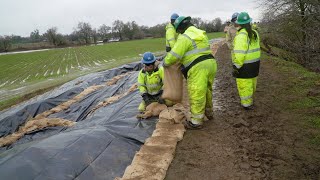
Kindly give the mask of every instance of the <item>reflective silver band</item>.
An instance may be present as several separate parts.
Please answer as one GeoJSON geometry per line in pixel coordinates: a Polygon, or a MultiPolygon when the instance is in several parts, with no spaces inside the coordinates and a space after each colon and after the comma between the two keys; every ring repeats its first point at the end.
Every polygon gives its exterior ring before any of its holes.
{"type": "Polygon", "coordinates": [[[244,50],[233,50],[234,53],[245,54],[246,54],[248,53],[244,50]]]}
{"type": "Polygon", "coordinates": [[[235,63],[232,64],[237,67],[239,70],[241,67],[241,66],[235,63]]]}
{"type": "Polygon", "coordinates": [[[182,57],[174,52],[172,51],[169,52],[169,53],[176,57],[178,59],[182,59],[182,57]]]}
{"type": "Polygon", "coordinates": [[[260,48],[255,48],[257,49],[252,49],[247,51],[243,50],[234,50],[234,53],[245,54],[256,52],[260,51],[260,48]]]}
{"type": "Polygon", "coordinates": [[[251,53],[260,51],[260,48],[258,48],[249,50],[248,51],[247,53],[251,53]]]}
{"type": "Polygon", "coordinates": [[[197,115],[193,114],[192,113],[191,118],[203,119],[204,118],[204,114],[199,114],[197,115]]]}
{"type": "Polygon", "coordinates": [[[174,38],[170,38],[172,39],[168,39],[167,41],[171,41],[176,39],[174,38]]]}
{"type": "Polygon", "coordinates": [[[157,84],[146,84],[146,87],[151,88],[162,86],[163,85],[157,84]]]}
{"type": "Polygon", "coordinates": [[[184,56],[184,57],[190,55],[195,54],[206,51],[210,50],[210,48],[208,47],[200,49],[194,49],[185,53],[184,56]]]}
{"type": "Polygon", "coordinates": [[[240,97],[242,101],[243,100],[247,100],[253,97],[251,96],[247,96],[243,97],[240,97]]]}
{"type": "Polygon", "coordinates": [[[242,104],[243,107],[248,107],[252,105],[253,103],[252,102],[248,104],[242,104]]]}

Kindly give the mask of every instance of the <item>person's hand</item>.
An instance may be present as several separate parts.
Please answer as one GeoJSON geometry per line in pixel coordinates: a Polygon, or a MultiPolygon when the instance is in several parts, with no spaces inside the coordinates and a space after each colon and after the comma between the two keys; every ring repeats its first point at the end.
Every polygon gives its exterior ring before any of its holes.
{"type": "Polygon", "coordinates": [[[239,70],[234,68],[232,74],[233,77],[238,77],[239,74],[239,70]]]}
{"type": "Polygon", "coordinates": [[[161,98],[158,100],[159,105],[160,104],[165,104],[165,100],[161,98]]]}
{"type": "Polygon", "coordinates": [[[159,61],[163,61],[163,60],[165,57],[165,55],[155,58],[159,61]]]}
{"type": "Polygon", "coordinates": [[[154,68],[158,67],[159,66],[161,62],[157,59],[154,64],[154,68]]]}
{"type": "Polygon", "coordinates": [[[170,52],[171,51],[171,47],[166,46],[166,52],[170,52]]]}
{"type": "Polygon", "coordinates": [[[143,95],[142,93],[142,97],[146,104],[150,104],[151,103],[151,99],[149,95],[150,94],[145,93],[143,95]]]}

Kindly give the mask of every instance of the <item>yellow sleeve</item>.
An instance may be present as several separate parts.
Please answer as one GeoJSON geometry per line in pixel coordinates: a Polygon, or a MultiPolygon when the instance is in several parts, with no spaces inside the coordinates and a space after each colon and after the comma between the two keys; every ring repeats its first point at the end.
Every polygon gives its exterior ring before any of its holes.
{"type": "Polygon", "coordinates": [[[170,52],[168,52],[164,60],[164,66],[169,66],[176,63],[176,62],[181,60],[186,52],[187,52],[190,46],[192,46],[192,42],[188,39],[185,37],[181,35],[179,35],[176,43],[173,48],[172,48],[170,52]]]}
{"type": "Polygon", "coordinates": [[[139,73],[138,78],[138,85],[139,91],[142,96],[143,93],[147,93],[147,89],[145,83],[146,85],[145,80],[145,73],[141,72],[143,71],[142,69],[139,73]]]}
{"type": "Polygon", "coordinates": [[[171,27],[167,29],[166,34],[166,39],[169,44],[169,45],[171,48],[174,47],[175,42],[176,44],[175,34],[176,32],[174,28],[172,27],[171,27]]]}
{"type": "Polygon", "coordinates": [[[233,54],[234,52],[233,59],[233,65],[235,65],[239,70],[242,67],[247,53],[247,51],[249,47],[248,40],[248,36],[245,34],[239,34],[235,37],[234,42],[234,47],[233,54]]]}

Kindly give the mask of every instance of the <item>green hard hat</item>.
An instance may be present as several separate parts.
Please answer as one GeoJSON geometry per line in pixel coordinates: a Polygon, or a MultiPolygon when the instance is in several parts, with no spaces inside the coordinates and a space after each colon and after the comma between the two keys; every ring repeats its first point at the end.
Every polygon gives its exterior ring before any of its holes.
{"type": "Polygon", "coordinates": [[[247,24],[251,22],[252,21],[252,17],[251,19],[249,15],[247,12],[242,12],[238,15],[236,23],[241,25],[243,24],[247,24]]]}
{"type": "Polygon", "coordinates": [[[175,29],[177,29],[179,25],[183,22],[190,21],[191,19],[191,17],[190,16],[184,17],[186,16],[180,16],[175,20],[174,25],[175,29]]]}

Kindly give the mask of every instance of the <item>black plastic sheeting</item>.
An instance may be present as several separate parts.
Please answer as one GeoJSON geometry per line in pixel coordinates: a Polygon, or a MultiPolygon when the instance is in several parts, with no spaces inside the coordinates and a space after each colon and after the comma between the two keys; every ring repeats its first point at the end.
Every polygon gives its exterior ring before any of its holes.
{"type": "Polygon", "coordinates": [[[12,133],[29,118],[34,117],[38,114],[50,109],[70,99],[80,93],[89,86],[102,84],[116,76],[130,71],[134,72],[129,75],[121,79],[114,85],[104,87],[84,97],[81,101],[74,104],[67,110],[54,114],[50,115],[49,118],[57,117],[78,122],[75,126],[70,128],[62,127],[52,127],[39,131],[28,134],[10,146],[0,148],[0,179],[35,179],[39,180],[48,179],[57,179],[61,180],[74,179],[112,179],[122,176],[126,167],[130,164],[135,154],[144,142],[152,133],[155,128],[156,119],[145,120],[143,121],[136,119],[137,108],[141,100],[138,89],[114,103],[98,109],[92,114],[88,115],[91,109],[93,108],[100,102],[107,98],[117,94],[126,92],[137,80],[138,71],[141,67],[140,63],[132,63],[118,68],[105,71],[84,76],[71,81],[52,91],[37,97],[15,107],[1,112],[0,117],[0,137],[5,136],[12,133]]]}

